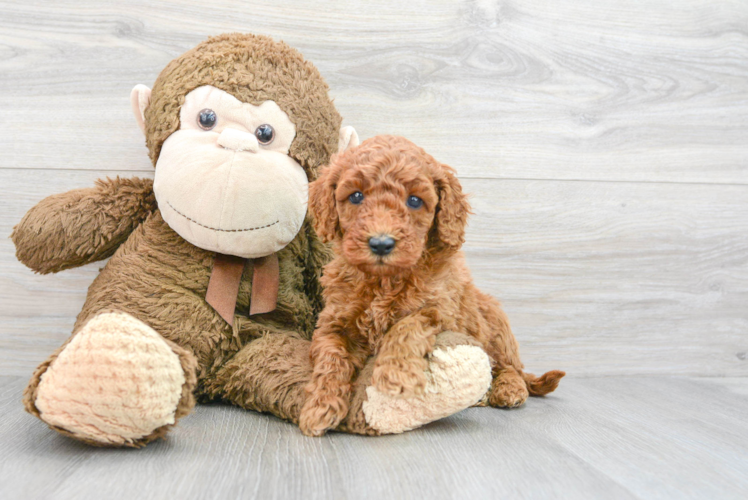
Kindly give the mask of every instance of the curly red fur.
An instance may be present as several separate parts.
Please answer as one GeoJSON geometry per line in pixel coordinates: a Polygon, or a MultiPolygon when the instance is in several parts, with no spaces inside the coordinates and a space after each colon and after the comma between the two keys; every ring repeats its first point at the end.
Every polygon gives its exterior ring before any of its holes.
{"type": "Polygon", "coordinates": [[[323,239],[334,242],[336,258],[325,267],[322,281],[326,305],[319,318],[312,342],[311,355],[314,371],[307,389],[308,398],[301,412],[300,427],[306,435],[320,435],[340,422],[347,413],[351,381],[368,356],[378,354],[372,381],[378,390],[395,395],[410,396],[422,392],[426,384],[426,356],[433,348],[435,336],[445,330],[464,331],[478,340],[491,358],[494,379],[488,395],[489,405],[500,407],[520,406],[529,395],[541,396],[554,390],[565,372],[551,371],[539,378],[524,372],[517,343],[498,301],[478,290],[474,285],[460,248],[463,242],[470,207],[453,170],[437,161],[423,150],[404,138],[391,136],[377,136],[352,149],[337,155],[310,188],[310,207],[315,219],[315,228],[323,239]],[[395,240],[395,248],[387,255],[376,255],[369,246],[370,237],[388,235],[395,240]],[[420,208],[411,208],[405,203],[411,195],[424,201],[420,208]],[[349,201],[349,196],[356,192],[363,193],[363,200],[359,205],[349,201]]]}

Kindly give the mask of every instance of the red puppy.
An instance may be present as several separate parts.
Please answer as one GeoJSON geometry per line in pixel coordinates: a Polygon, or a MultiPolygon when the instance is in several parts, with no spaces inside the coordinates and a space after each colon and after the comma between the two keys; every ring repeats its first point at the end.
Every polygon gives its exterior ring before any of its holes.
{"type": "Polygon", "coordinates": [[[322,240],[334,242],[336,258],[324,268],[323,282],[326,302],[312,340],[311,355],[314,371],[307,389],[308,396],[300,416],[300,429],[307,435],[318,436],[337,425],[347,415],[352,379],[371,354],[378,354],[372,382],[378,390],[391,394],[409,396],[422,392],[426,382],[426,355],[432,351],[436,334],[446,330],[465,332],[480,342],[492,361],[493,379],[487,402],[494,407],[518,407],[529,395],[541,396],[555,390],[564,371],[551,371],[538,378],[523,371],[516,340],[499,302],[475,288],[460,248],[464,240],[465,227],[470,208],[452,169],[439,163],[419,147],[401,137],[378,136],[336,156],[310,188],[310,208],[314,216],[316,229],[322,240]]]}

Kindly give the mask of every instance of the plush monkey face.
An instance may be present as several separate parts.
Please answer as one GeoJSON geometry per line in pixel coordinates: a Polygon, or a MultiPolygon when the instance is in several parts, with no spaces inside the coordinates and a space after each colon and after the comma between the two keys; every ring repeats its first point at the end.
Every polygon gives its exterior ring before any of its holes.
{"type": "Polygon", "coordinates": [[[152,92],[146,86],[138,85],[130,95],[136,118],[146,134],[146,141],[156,168],[154,190],[164,221],[184,239],[203,249],[248,258],[261,257],[276,252],[292,241],[301,228],[306,215],[308,182],[316,177],[317,170],[335,151],[358,144],[358,137],[350,127],[340,128],[340,118],[327,94],[327,87],[316,69],[296,51],[267,37],[231,33],[210,39],[170,63],[161,73],[152,92]]]}
{"type": "Polygon", "coordinates": [[[284,247],[296,236],[304,220],[307,207],[307,177],[302,166],[287,154],[295,137],[295,126],[275,102],[267,100],[259,106],[243,103],[228,93],[211,86],[202,86],[187,94],[180,112],[180,128],[163,143],[156,169],[154,191],[163,217],[167,224],[190,243],[207,250],[250,258],[268,255],[284,247]]]}

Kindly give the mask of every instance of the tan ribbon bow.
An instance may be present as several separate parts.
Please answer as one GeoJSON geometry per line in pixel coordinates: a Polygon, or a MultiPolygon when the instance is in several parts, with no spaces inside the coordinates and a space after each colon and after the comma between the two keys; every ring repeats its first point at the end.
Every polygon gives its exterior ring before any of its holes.
{"type": "Polygon", "coordinates": [[[249,259],[216,253],[206,295],[206,300],[220,315],[226,321],[233,326],[236,303],[242,275],[247,262],[251,260],[253,267],[252,288],[249,315],[261,314],[273,311],[276,307],[279,287],[279,264],[277,254],[272,254],[261,258],[249,259]]]}

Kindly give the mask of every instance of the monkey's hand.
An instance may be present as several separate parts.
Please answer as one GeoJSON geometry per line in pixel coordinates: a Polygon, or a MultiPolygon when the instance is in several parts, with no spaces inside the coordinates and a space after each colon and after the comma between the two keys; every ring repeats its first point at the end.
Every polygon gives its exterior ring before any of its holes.
{"type": "Polygon", "coordinates": [[[16,257],[34,271],[45,274],[79,266],[111,256],[130,234],[157,207],[151,180],[138,178],[124,179],[118,177],[114,179],[98,180],[95,187],[75,190],[47,197],[27,212],[12,232],[11,237],[16,247],[16,257]]]}

